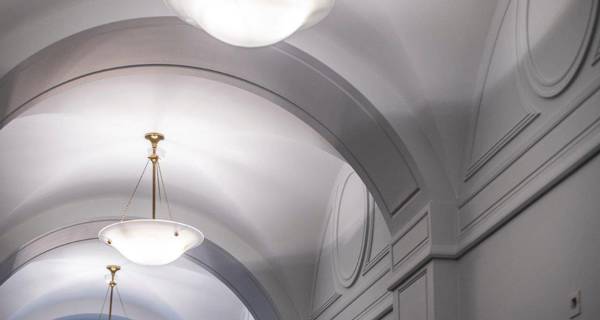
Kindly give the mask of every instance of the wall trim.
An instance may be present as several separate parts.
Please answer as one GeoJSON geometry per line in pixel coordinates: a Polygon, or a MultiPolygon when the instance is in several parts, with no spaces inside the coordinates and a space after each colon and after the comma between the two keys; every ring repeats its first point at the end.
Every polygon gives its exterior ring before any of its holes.
{"type": "Polygon", "coordinates": [[[429,254],[423,256],[408,268],[403,270],[396,270],[400,271],[394,275],[388,287],[388,291],[393,291],[408,280],[412,276],[433,260],[445,260],[456,261],[460,259],[469,252],[477,247],[511,220],[526,209],[530,205],[574,173],[589,160],[600,154],[600,117],[586,131],[587,135],[580,135],[576,144],[568,148],[562,148],[564,155],[568,155],[568,158],[564,157],[561,170],[557,171],[552,174],[540,179],[542,175],[539,173],[537,179],[542,181],[535,186],[541,186],[536,191],[526,196],[526,200],[510,208],[507,214],[500,220],[493,224],[483,232],[474,237],[460,243],[455,247],[445,247],[439,252],[432,249],[429,254]]]}
{"type": "Polygon", "coordinates": [[[311,319],[316,319],[331,306],[339,299],[339,298],[343,296],[337,292],[334,292],[321,306],[312,312],[311,319]]]}
{"type": "Polygon", "coordinates": [[[346,175],[341,185],[336,203],[334,215],[334,236],[333,265],[335,274],[339,284],[346,288],[350,288],[355,282],[360,274],[360,270],[362,266],[365,257],[365,253],[368,243],[370,223],[369,214],[370,216],[371,207],[369,193],[365,185],[364,190],[365,206],[362,219],[362,226],[361,241],[357,259],[354,264],[352,273],[347,278],[343,275],[339,265],[340,237],[339,229],[340,225],[340,216],[341,206],[348,183],[352,177],[357,174],[353,171],[349,171],[346,175]]]}
{"type": "Polygon", "coordinates": [[[393,311],[393,300],[386,303],[386,300],[393,299],[393,295],[390,291],[385,291],[381,296],[376,299],[371,303],[361,312],[352,319],[355,320],[378,320],[382,318],[393,311]],[[369,314],[375,311],[375,314],[371,315],[369,314]],[[379,308],[382,310],[375,310],[379,308]],[[381,306],[386,305],[383,307],[381,306]]]}
{"type": "MultiPolygon", "coordinates": [[[[480,112],[480,108],[482,101],[497,44],[504,21],[511,4],[511,0],[502,0],[498,2],[487,37],[482,60],[478,69],[477,82],[477,86],[472,99],[471,116],[469,123],[468,140],[467,147],[465,148],[464,159],[468,159],[472,164],[472,155],[474,147],[476,130],[480,112]]],[[[463,169],[463,182],[468,180],[474,173],[469,174],[471,166],[465,161],[463,169]]]]}
{"type": "Polygon", "coordinates": [[[544,194],[578,169],[583,164],[600,152],[600,118],[597,118],[592,124],[574,138],[567,145],[562,147],[555,155],[547,160],[524,180],[500,198],[486,210],[484,215],[477,218],[476,222],[468,226],[461,234],[459,242],[460,251],[466,250],[480,242],[477,238],[490,234],[512,218],[519,214],[530,204],[534,202],[544,194]],[[492,217],[496,218],[484,230],[474,235],[465,233],[492,217]],[[499,212],[499,207],[504,207],[519,195],[522,199],[517,199],[509,208],[499,212]],[[548,172],[550,168],[559,166],[558,170],[548,172]],[[529,190],[523,191],[528,186],[529,190]]]}
{"type": "MultiPolygon", "coordinates": [[[[462,196],[459,202],[459,209],[462,208],[471,201],[493,182],[497,178],[506,171],[516,162],[520,159],[531,149],[546,136],[562,123],[572,114],[589,98],[600,88],[600,82],[598,77],[591,82],[591,85],[585,88],[563,108],[559,111],[555,113],[542,125],[538,128],[527,142],[518,147],[516,151],[508,156],[505,160],[492,170],[492,173],[484,179],[482,183],[475,187],[468,193],[462,196]]],[[[500,26],[497,31],[499,34],[500,26]]],[[[474,128],[471,134],[474,134],[474,128]]],[[[504,20],[504,15],[502,19],[504,20]]]]}
{"type": "Polygon", "coordinates": [[[362,274],[363,276],[365,275],[374,267],[385,257],[390,253],[390,248],[392,247],[388,244],[376,255],[372,258],[364,265],[362,274]]]}
{"type": "Polygon", "coordinates": [[[367,291],[373,287],[383,278],[391,271],[388,267],[381,272],[375,276],[373,278],[368,285],[366,285],[355,293],[351,298],[344,302],[339,309],[334,312],[333,313],[330,318],[333,319],[343,312],[345,310],[353,303],[357,300],[367,291]]]}
{"type": "MultiPolygon", "coordinates": [[[[319,275],[321,257],[325,248],[324,245],[327,239],[327,235],[330,224],[334,222],[334,218],[333,211],[335,207],[330,205],[328,209],[327,219],[325,225],[325,227],[321,233],[321,240],[313,274],[313,282],[311,294],[311,314],[310,318],[314,320],[318,317],[342,296],[337,290],[334,283],[333,285],[333,291],[329,297],[319,306],[315,308],[314,304],[315,294],[317,287],[318,273],[319,275]]],[[[339,185],[335,189],[332,193],[333,203],[337,201],[339,190],[339,185]]],[[[333,265],[327,265],[332,271],[333,276],[333,265]]],[[[333,254],[332,255],[332,259],[334,259],[333,254]]]]}
{"type": "Polygon", "coordinates": [[[518,57],[527,57],[518,63],[518,67],[528,81],[530,88],[539,96],[545,98],[553,98],[559,95],[565,91],[573,81],[578,71],[584,63],[585,57],[593,38],[594,28],[597,20],[598,4],[598,0],[590,0],[591,7],[589,11],[584,32],[583,37],[578,45],[576,54],[572,59],[571,63],[564,73],[554,80],[544,79],[539,73],[531,51],[531,47],[529,31],[529,24],[530,0],[520,0],[517,4],[517,18],[516,16],[517,30],[516,37],[518,57]]]}
{"type": "Polygon", "coordinates": [[[386,256],[387,256],[390,251],[391,246],[389,243],[373,256],[373,245],[375,229],[375,215],[379,213],[376,212],[376,205],[373,198],[369,195],[368,202],[369,200],[368,223],[368,236],[367,241],[368,241],[365,253],[365,257],[364,262],[362,268],[362,273],[363,277],[366,274],[386,256]]]}
{"type": "Polygon", "coordinates": [[[395,236],[391,242],[391,247],[390,251],[392,255],[392,269],[396,269],[402,264],[411,258],[425,246],[429,242],[431,234],[429,233],[431,232],[429,224],[429,208],[427,208],[411,219],[409,223],[395,236]],[[406,235],[415,229],[421,222],[426,223],[426,234],[425,238],[420,241],[415,245],[402,257],[397,257],[401,260],[395,261],[394,253],[393,249],[396,244],[406,237],[406,235]]]}
{"type": "Polygon", "coordinates": [[[526,114],[507,132],[482,155],[474,162],[470,165],[464,178],[465,182],[469,180],[507,145],[512,141],[540,115],[540,112],[526,109],[526,114]]]}
{"type": "MultiPolygon", "coordinates": [[[[537,166],[535,170],[531,172],[518,183],[498,197],[495,202],[490,205],[467,224],[459,228],[462,238],[466,232],[482,222],[493,211],[503,204],[514,195],[516,191],[524,189],[533,179],[545,172],[548,167],[560,159],[571,157],[573,152],[566,152],[575,149],[584,140],[590,135],[594,128],[599,126],[600,116],[596,115],[595,121],[586,128],[584,128],[567,143],[537,166]]],[[[552,123],[548,130],[544,130],[544,134],[539,135],[528,144],[525,152],[519,152],[516,157],[504,166],[505,170],[517,160],[521,158],[527,151],[531,149],[547,135],[564,122],[581,106],[596,94],[599,93],[600,83],[600,78],[594,81],[591,86],[586,89],[583,94],[574,99],[567,107],[571,112],[560,116],[558,122],[552,123]]],[[[586,158],[587,154],[583,154],[578,157],[586,158]]],[[[461,214],[459,211],[459,222],[461,219],[461,214]]],[[[565,168],[566,172],[571,169],[565,168]]],[[[540,186],[539,189],[545,188],[540,186]]]]}

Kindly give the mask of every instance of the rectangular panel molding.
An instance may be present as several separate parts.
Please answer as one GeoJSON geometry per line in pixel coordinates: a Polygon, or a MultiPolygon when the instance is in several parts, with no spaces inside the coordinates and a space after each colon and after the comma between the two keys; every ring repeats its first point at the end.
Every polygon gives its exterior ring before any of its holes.
{"type": "Polygon", "coordinates": [[[392,243],[392,256],[393,266],[396,267],[407,260],[416,252],[425,246],[428,242],[430,236],[429,229],[429,213],[426,211],[419,215],[403,230],[399,233],[399,237],[392,243]]]}

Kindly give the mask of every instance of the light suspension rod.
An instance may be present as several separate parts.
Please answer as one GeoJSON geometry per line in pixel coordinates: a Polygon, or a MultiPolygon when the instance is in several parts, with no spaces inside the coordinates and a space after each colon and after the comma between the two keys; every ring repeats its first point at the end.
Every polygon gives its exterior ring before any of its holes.
{"type": "Polygon", "coordinates": [[[114,289],[117,284],[115,280],[116,272],[120,270],[120,266],[116,265],[109,265],[106,267],[111,273],[111,279],[109,283],[110,291],[109,305],[109,309],[108,320],[112,320],[113,297],[114,289]]]}
{"type": "Polygon", "coordinates": [[[158,141],[164,140],[164,135],[160,133],[152,132],[146,134],[145,138],[150,141],[152,148],[152,154],[148,158],[152,163],[152,219],[156,219],[156,198],[157,176],[157,167],[159,159],[157,152],[158,141]]]}

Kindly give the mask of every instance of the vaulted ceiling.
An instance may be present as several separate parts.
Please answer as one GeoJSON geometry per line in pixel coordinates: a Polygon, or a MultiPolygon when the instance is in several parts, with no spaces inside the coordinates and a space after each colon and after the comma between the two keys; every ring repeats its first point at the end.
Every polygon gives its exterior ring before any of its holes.
{"type": "MultiPolygon", "coordinates": [[[[252,270],[268,289],[278,287],[300,316],[308,309],[313,263],[326,220],[327,208],[336,176],[347,163],[337,149],[306,123],[274,102],[230,84],[176,72],[141,70],[85,82],[39,99],[0,129],[0,182],[0,261],[35,236],[68,224],[118,215],[144,165],[147,147],[142,134],[155,129],[168,136],[163,146],[165,178],[176,218],[198,226],[252,270]]],[[[299,32],[286,41],[344,78],[374,106],[401,140],[431,189],[443,188],[450,200],[456,192],[468,121],[489,26],[496,8],[497,0],[420,1],[408,0],[385,0],[374,3],[360,0],[338,0],[331,14],[315,27],[299,32]]],[[[78,32],[109,23],[138,18],[174,15],[160,0],[55,0],[4,0],[0,2],[0,77],[40,50],[78,32]]],[[[140,199],[130,208],[130,216],[146,216],[148,189],[140,190],[140,199]]],[[[26,279],[34,272],[24,268],[21,278],[26,279]]]]}

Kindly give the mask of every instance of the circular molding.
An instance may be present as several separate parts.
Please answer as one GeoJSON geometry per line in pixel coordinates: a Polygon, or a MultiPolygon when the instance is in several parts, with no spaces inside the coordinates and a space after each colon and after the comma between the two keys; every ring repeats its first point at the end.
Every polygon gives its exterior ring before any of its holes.
{"type": "Polygon", "coordinates": [[[334,270],[339,283],[346,288],[352,287],[360,273],[360,269],[365,253],[367,241],[369,201],[369,195],[367,190],[363,183],[355,172],[351,172],[343,179],[338,198],[336,202],[334,226],[335,243],[334,248],[334,270]]]}
{"type": "MultiPolygon", "coordinates": [[[[541,1],[540,6],[547,8],[555,7],[564,8],[564,6],[549,6],[545,0],[519,0],[517,10],[517,26],[516,30],[517,54],[519,61],[519,68],[535,92],[540,96],[546,98],[552,98],[562,93],[571,83],[582,64],[587,51],[590,45],[597,16],[597,0],[583,0],[570,2],[572,6],[577,5],[579,10],[567,10],[567,14],[562,14],[559,19],[568,20],[558,22],[556,29],[549,33],[547,27],[536,33],[534,23],[536,11],[535,1],[541,1]],[[571,32],[563,32],[565,26],[572,28],[577,25],[577,37],[572,37],[571,32]],[[575,22],[581,16],[577,13],[587,14],[585,19],[575,22]],[[556,42],[566,42],[558,46],[556,42]]],[[[543,14],[544,19],[547,19],[548,14],[543,14]]]]}

